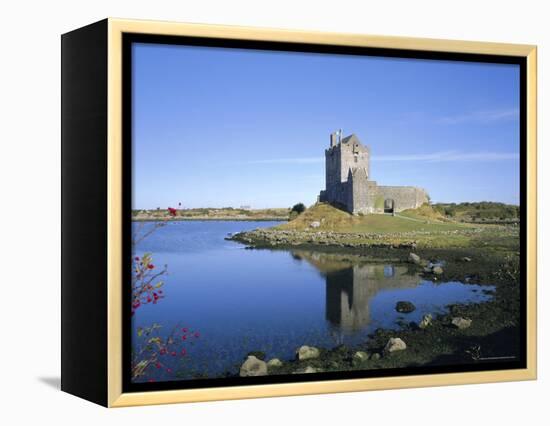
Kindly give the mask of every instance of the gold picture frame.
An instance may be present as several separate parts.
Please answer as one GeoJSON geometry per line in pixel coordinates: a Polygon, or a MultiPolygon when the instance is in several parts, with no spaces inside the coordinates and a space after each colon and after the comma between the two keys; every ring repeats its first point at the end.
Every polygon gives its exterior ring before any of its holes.
{"type": "MultiPolygon", "coordinates": [[[[528,45],[350,34],[345,34],[245,27],[131,20],[110,18],[103,22],[106,29],[107,132],[106,159],[107,186],[106,193],[106,354],[106,399],[103,404],[111,407],[268,397],[435,386],[523,380],[534,380],[537,376],[536,324],[537,236],[537,65],[537,46],[528,45]],[[527,137],[527,241],[526,252],[527,260],[526,301],[527,309],[526,338],[527,350],[526,369],[498,370],[351,379],[206,388],[139,392],[123,392],[123,351],[122,286],[123,268],[123,176],[122,172],[123,152],[122,88],[123,84],[123,35],[127,33],[169,36],[178,36],[292,43],[408,50],[428,52],[446,52],[485,55],[503,55],[526,59],[527,95],[526,127],[527,137]]],[[[67,391],[78,394],[77,390],[65,385],[67,391]]]]}

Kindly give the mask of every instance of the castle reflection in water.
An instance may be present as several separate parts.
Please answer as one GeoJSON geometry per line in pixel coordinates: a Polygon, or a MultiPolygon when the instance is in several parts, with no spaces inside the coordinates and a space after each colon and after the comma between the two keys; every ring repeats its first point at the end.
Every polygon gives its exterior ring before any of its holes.
{"type": "Polygon", "coordinates": [[[360,263],[360,256],[347,256],[327,253],[300,251],[293,251],[292,256],[297,259],[306,261],[315,267],[326,280],[326,319],[333,325],[335,334],[344,334],[351,333],[365,329],[371,322],[371,318],[369,306],[372,299],[382,290],[413,288],[420,284],[422,280],[415,272],[406,266],[397,266],[384,264],[360,263]]]}

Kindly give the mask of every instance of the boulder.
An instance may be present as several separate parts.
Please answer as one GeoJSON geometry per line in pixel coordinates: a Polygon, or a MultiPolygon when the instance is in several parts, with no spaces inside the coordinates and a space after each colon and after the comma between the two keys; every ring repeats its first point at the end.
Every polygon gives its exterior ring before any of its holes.
{"type": "Polygon", "coordinates": [[[261,360],[250,354],[240,368],[240,377],[258,376],[262,376],[267,375],[268,371],[267,370],[267,363],[261,360]]]}
{"type": "Polygon", "coordinates": [[[451,323],[454,327],[461,330],[466,329],[470,327],[472,323],[472,320],[461,317],[453,317],[451,323]]]}
{"type": "Polygon", "coordinates": [[[320,223],[319,221],[314,221],[310,223],[310,227],[313,228],[319,228],[321,224],[320,223]]]}
{"type": "Polygon", "coordinates": [[[431,325],[432,325],[432,319],[433,319],[431,314],[428,314],[424,315],[418,325],[419,328],[424,329],[431,325]]]}
{"type": "Polygon", "coordinates": [[[322,371],[321,369],[317,369],[311,366],[306,366],[306,367],[302,369],[297,370],[292,374],[307,374],[320,372],[322,371]]]}
{"type": "Polygon", "coordinates": [[[409,256],[408,258],[409,262],[413,263],[417,265],[419,265],[421,262],[421,257],[416,254],[411,252],[410,254],[409,252],[409,256]]]}
{"type": "Polygon", "coordinates": [[[387,343],[384,349],[385,354],[386,353],[390,353],[405,350],[407,347],[405,342],[400,338],[390,338],[387,343]]]}
{"type": "Polygon", "coordinates": [[[432,272],[437,275],[439,275],[443,274],[443,268],[440,266],[435,266],[432,268],[432,272]]]}
{"type": "Polygon", "coordinates": [[[270,368],[274,368],[281,367],[283,364],[281,360],[277,358],[273,358],[267,362],[267,367],[270,368]]]}
{"type": "Polygon", "coordinates": [[[299,348],[296,352],[297,358],[300,360],[305,360],[318,358],[320,356],[320,352],[317,348],[304,345],[299,348]]]}
{"type": "Polygon", "coordinates": [[[378,353],[374,353],[370,358],[371,360],[375,360],[375,361],[380,359],[381,357],[382,356],[378,353]]]}
{"type": "Polygon", "coordinates": [[[413,312],[416,308],[414,304],[408,301],[398,301],[395,308],[397,312],[402,313],[409,313],[413,312]]]}
{"type": "Polygon", "coordinates": [[[362,363],[368,360],[369,359],[369,355],[367,352],[361,351],[357,351],[353,356],[353,361],[356,363],[362,363]]]}

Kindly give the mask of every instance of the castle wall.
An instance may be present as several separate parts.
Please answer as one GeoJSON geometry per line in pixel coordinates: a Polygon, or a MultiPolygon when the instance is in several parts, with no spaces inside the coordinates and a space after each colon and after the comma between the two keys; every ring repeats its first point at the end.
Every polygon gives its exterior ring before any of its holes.
{"type": "Polygon", "coordinates": [[[342,181],[341,176],[341,150],[339,145],[338,145],[325,150],[325,175],[326,188],[327,196],[331,196],[335,187],[339,186],[342,181]]]}
{"type": "MultiPolygon", "coordinates": [[[[421,188],[409,186],[377,186],[378,203],[382,200],[391,199],[394,201],[394,211],[399,212],[408,209],[415,209],[428,202],[428,197],[426,191],[421,188]]],[[[382,210],[383,212],[383,205],[382,210]]]]}
{"type": "Polygon", "coordinates": [[[347,204],[347,178],[342,181],[341,177],[342,171],[341,146],[340,144],[325,150],[325,161],[326,187],[324,197],[326,201],[344,206],[347,204]]]}
{"type": "Polygon", "coordinates": [[[378,188],[376,181],[367,181],[367,195],[365,211],[361,213],[383,213],[383,206],[380,201],[377,188],[378,188]]]}
{"type": "Polygon", "coordinates": [[[348,180],[349,185],[348,195],[347,210],[353,214],[364,213],[368,213],[368,197],[369,199],[368,190],[368,182],[366,172],[364,169],[359,169],[350,174],[348,180]]]}

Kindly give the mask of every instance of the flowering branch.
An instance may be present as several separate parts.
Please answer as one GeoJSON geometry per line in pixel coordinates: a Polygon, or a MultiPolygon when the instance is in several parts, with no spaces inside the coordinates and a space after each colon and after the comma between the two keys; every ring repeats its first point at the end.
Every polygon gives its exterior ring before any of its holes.
{"type": "Polygon", "coordinates": [[[137,256],[133,258],[132,296],[132,314],[142,305],[150,303],[156,304],[162,298],[164,298],[162,287],[165,281],[157,280],[167,272],[167,265],[164,265],[163,270],[155,271],[156,267],[152,262],[152,255],[146,252],[141,258],[137,256]]]}
{"type": "MultiPolygon", "coordinates": [[[[138,327],[137,332],[137,340],[132,349],[132,363],[131,370],[132,380],[146,377],[153,369],[162,370],[163,374],[172,374],[172,369],[168,357],[186,356],[187,351],[183,346],[188,343],[190,338],[199,338],[199,333],[190,330],[186,327],[181,328],[177,325],[167,337],[163,337],[160,331],[162,326],[156,323],[147,327],[138,327]]],[[[160,278],[167,273],[167,264],[159,269],[153,262],[152,253],[146,253],[141,256],[134,256],[132,260],[132,316],[137,309],[146,304],[156,304],[161,299],[165,297],[162,288],[165,282],[160,278]]],[[[161,227],[165,226],[168,219],[177,215],[177,209],[168,208],[169,217],[157,222],[147,231],[143,233],[143,224],[140,224],[132,239],[132,246],[134,251],[138,244],[161,227]]]]}
{"type": "Polygon", "coordinates": [[[137,329],[137,336],[141,341],[134,350],[132,356],[132,379],[135,380],[142,377],[146,377],[151,369],[161,370],[165,373],[171,374],[174,370],[169,366],[173,363],[172,359],[179,356],[184,357],[188,353],[184,346],[192,339],[196,339],[200,337],[199,333],[193,331],[186,327],[181,328],[177,324],[168,337],[162,337],[160,333],[161,326],[155,323],[151,326],[137,329]]]}

